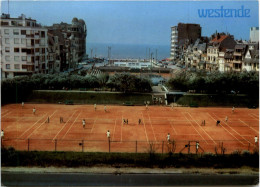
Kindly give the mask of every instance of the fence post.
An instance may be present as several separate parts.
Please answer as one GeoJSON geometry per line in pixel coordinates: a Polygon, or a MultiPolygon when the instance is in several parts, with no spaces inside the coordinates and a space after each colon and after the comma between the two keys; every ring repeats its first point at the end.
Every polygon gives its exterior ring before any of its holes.
{"type": "Polygon", "coordinates": [[[30,139],[28,139],[28,140],[28,152],[30,149],[29,150],[30,139]]]}
{"type": "Polygon", "coordinates": [[[137,140],[136,142],[136,154],[137,152],[137,140]]]}
{"type": "Polygon", "coordinates": [[[82,152],[84,152],[84,140],[82,140],[82,152]]]}
{"type": "Polygon", "coordinates": [[[55,139],[55,151],[57,151],[57,139],[55,139]]]}
{"type": "Polygon", "coordinates": [[[162,153],[163,155],[164,145],[164,141],[162,141],[162,153]]]}
{"type": "Polygon", "coordinates": [[[110,152],[110,138],[108,139],[109,147],[109,154],[110,152]]]}

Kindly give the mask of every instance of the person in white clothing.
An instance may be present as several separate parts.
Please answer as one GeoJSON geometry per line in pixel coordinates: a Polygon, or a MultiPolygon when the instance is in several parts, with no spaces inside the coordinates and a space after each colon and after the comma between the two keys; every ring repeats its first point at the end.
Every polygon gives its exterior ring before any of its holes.
{"type": "Polygon", "coordinates": [[[256,146],[258,142],[258,137],[256,136],[254,138],[256,146]]]}
{"type": "Polygon", "coordinates": [[[232,108],[232,113],[234,113],[235,109],[235,107],[232,108]]]}
{"type": "Polygon", "coordinates": [[[24,102],[22,102],[22,107],[24,107],[24,102]]]}
{"type": "Polygon", "coordinates": [[[2,129],[1,133],[1,137],[3,140],[4,136],[4,131],[2,129]]]}
{"type": "Polygon", "coordinates": [[[170,141],[170,133],[167,134],[167,140],[169,144],[170,141]]]}
{"type": "Polygon", "coordinates": [[[226,116],[225,120],[227,123],[228,119],[228,116],[226,116]]]}
{"type": "Polygon", "coordinates": [[[3,146],[4,133],[3,129],[1,132],[1,143],[3,146]]]}
{"type": "Polygon", "coordinates": [[[84,129],[86,124],[85,119],[82,120],[83,127],[84,129]]]}
{"type": "Polygon", "coordinates": [[[107,111],[106,106],[105,104],[104,109],[105,113],[107,111]]]}
{"type": "Polygon", "coordinates": [[[109,141],[110,139],[110,131],[108,129],[107,133],[107,137],[109,141]]]}
{"type": "Polygon", "coordinates": [[[199,146],[199,142],[196,142],[196,154],[198,152],[199,146]]]}
{"type": "Polygon", "coordinates": [[[94,108],[96,112],[96,104],[94,104],[94,108]]]}
{"type": "Polygon", "coordinates": [[[33,113],[35,116],[36,111],[35,107],[34,109],[33,107],[33,113]]]}

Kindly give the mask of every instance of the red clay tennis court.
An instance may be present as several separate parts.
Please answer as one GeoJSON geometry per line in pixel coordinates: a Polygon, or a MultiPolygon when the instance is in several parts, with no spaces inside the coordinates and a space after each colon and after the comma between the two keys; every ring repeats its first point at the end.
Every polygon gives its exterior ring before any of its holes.
{"type": "Polygon", "coordinates": [[[220,152],[225,149],[225,153],[231,153],[236,150],[240,151],[247,150],[251,152],[259,147],[255,143],[254,137],[259,135],[259,109],[237,108],[233,114],[231,108],[197,108],[181,107],[155,106],[149,106],[147,110],[145,106],[115,106],[107,105],[107,112],[104,111],[104,105],[97,105],[97,111],[94,110],[94,105],[69,105],[47,104],[25,104],[23,108],[20,104],[10,104],[1,107],[1,122],[4,133],[4,137],[2,141],[2,146],[7,147],[11,146],[18,150],[70,151],[99,152],[147,152],[151,149],[159,153],[165,153],[170,150],[172,145],[167,142],[166,136],[170,132],[170,139],[175,141],[174,152],[191,153],[220,152]],[[108,141],[106,133],[109,129],[110,133],[110,141],[108,141]],[[82,121],[84,118],[86,122],[85,128],[83,128],[82,121]],[[128,124],[123,124],[123,119],[128,120],[128,124]],[[34,106],[36,110],[36,115],[32,114],[34,106]],[[220,125],[216,126],[216,120],[220,120],[220,125]],[[60,124],[60,117],[62,117],[64,122],[60,124]],[[201,125],[203,120],[205,120],[205,125],[201,125]],[[49,123],[46,122],[49,116],[49,123]],[[139,119],[142,121],[139,126],[139,119]],[[195,147],[198,142],[198,149],[195,147]],[[227,121],[224,119],[228,117],[227,121]]]}

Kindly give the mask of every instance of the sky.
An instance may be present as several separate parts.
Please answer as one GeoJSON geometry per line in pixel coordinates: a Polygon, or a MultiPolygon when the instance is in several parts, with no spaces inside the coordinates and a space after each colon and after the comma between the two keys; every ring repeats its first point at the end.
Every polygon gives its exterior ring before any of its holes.
{"type": "MultiPolygon", "coordinates": [[[[92,43],[136,44],[159,45],[170,45],[171,26],[176,26],[179,22],[186,23],[196,23],[202,25],[202,36],[210,36],[217,31],[222,32],[228,32],[236,37],[234,39],[240,39],[249,40],[249,27],[258,26],[259,22],[259,10],[258,1],[179,1],[113,1],[37,1],[14,1],[10,0],[9,5],[9,12],[12,17],[17,17],[24,13],[26,17],[30,17],[43,25],[49,26],[55,23],[65,22],[70,23],[73,18],[83,19],[87,25],[87,42],[92,43]],[[224,18],[201,18],[198,14],[198,9],[217,9],[222,6],[225,8],[238,9],[242,6],[247,9],[250,9],[250,17],[224,18]]],[[[1,13],[8,13],[7,1],[1,1],[1,13]]]]}

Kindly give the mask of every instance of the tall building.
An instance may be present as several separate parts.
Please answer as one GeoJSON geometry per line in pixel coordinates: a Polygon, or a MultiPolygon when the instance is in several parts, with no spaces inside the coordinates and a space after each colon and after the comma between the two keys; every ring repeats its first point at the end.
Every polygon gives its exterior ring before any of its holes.
{"type": "Polygon", "coordinates": [[[10,18],[9,14],[1,14],[0,40],[1,44],[1,78],[3,79],[8,78],[12,78],[16,76],[22,75],[26,75],[36,73],[48,73],[48,69],[47,50],[48,46],[47,39],[47,28],[43,27],[34,20],[30,18],[26,18],[26,16],[22,14],[19,18],[10,18]]]}
{"type": "Polygon", "coordinates": [[[255,43],[259,42],[259,27],[251,27],[250,30],[250,41],[253,42],[257,42],[255,43]]]}
{"type": "MultiPolygon", "coordinates": [[[[85,22],[81,19],[73,18],[72,23],[73,24],[69,24],[61,22],[60,24],[53,24],[53,26],[48,27],[49,46],[50,50],[55,50],[51,52],[53,57],[54,53],[55,53],[55,60],[53,60],[51,65],[52,69],[53,72],[62,71],[63,71],[67,70],[71,68],[75,68],[79,62],[81,62],[86,53],[86,41],[87,31],[85,22]],[[58,47],[53,47],[53,46],[57,46],[58,47]]],[[[51,56],[48,58],[52,58],[51,56]]]]}
{"type": "Polygon", "coordinates": [[[187,48],[189,44],[194,44],[197,39],[201,38],[201,28],[199,24],[192,24],[178,23],[178,26],[175,26],[171,27],[171,58],[175,59],[179,57],[179,53],[183,48],[187,48]]]}

